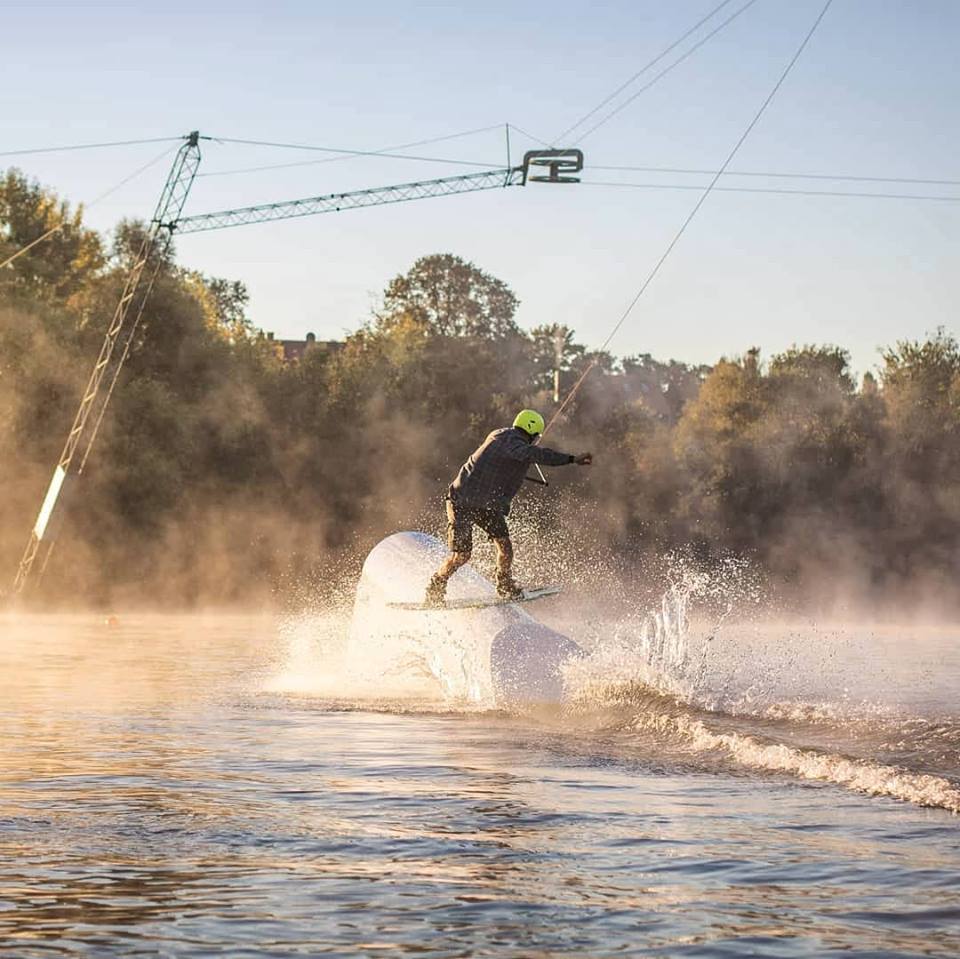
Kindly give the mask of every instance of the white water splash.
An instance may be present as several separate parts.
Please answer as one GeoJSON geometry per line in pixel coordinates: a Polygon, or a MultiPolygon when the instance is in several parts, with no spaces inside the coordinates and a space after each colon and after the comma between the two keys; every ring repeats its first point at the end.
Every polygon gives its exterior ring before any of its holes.
{"type": "Polygon", "coordinates": [[[682,569],[670,583],[655,608],[610,626],[584,659],[568,663],[565,673],[575,713],[616,707],[633,715],[626,728],[655,734],[665,746],[758,770],[830,783],[864,794],[882,796],[960,813],[960,787],[940,774],[926,750],[919,750],[921,769],[900,768],[869,755],[855,756],[879,731],[902,732],[905,751],[920,747],[908,731],[906,715],[886,701],[894,676],[887,676],[879,637],[870,630],[797,624],[732,621],[753,598],[733,569],[713,575],[682,569]],[[695,609],[702,598],[716,611],[712,620],[695,609]],[[742,727],[754,721],[761,724],[756,732],[742,727]],[[795,741],[812,735],[815,746],[795,741]]]}
{"type": "Polygon", "coordinates": [[[609,625],[585,658],[569,662],[565,669],[565,680],[573,700],[588,700],[594,697],[605,698],[605,692],[614,687],[640,684],[690,703],[698,702],[701,690],[712,696],[712,691],[704,689],[712,646],[735,605],[735,598],[745,596],[743,577],[744,565],[731,561],[710,573],[674,558],[669,583],[655,608],[639,610],[636,615],[609,625]],[[710,618],[702,616],[695,623],[690,615],[697,599],[708,600],[711,606],[721,610],[710,618]]]}

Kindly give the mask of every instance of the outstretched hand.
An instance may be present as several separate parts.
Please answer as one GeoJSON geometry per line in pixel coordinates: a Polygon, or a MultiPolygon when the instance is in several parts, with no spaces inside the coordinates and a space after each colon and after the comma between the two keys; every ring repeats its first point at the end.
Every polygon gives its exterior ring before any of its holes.
{"type": "Polygon", "coordinates": [[[575,456],[574,462],[578,465],[585,466],[592,465],[593,459],[593,453],[587,452],[575,456]]]}

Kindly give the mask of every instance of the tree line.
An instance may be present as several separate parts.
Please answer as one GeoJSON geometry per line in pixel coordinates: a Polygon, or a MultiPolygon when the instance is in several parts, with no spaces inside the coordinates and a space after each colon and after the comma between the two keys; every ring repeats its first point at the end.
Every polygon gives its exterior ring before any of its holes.
{"type": "MultiPolygon", "coordinates": [[[[876,372],[855,383],[847,352],[835,345],[802,345],[766,358],[755,348],[709,366],[590,352],[568,328],[551,325],[524,331],[516,322],[519,300],[505,283],[450,253],[425,256],[387,284],[378,309],[334,350],[313,349],[289,365],[250,317],[243,283],[208,277],[177,263],[172,248],[164,259],[141,326],[45,582],[45,596],[62,602],[180,604],[285,601],[348,588],[367,549],[382,536],[405,527],[442,531],[442,497],[454,471],[488,430],[508,422],[521,406],[552,412],[556,385],[563,395],[589,365],[594,367],[547,442],[598,454],[593,470],[556,474],[552,490],[530,486],[516,512],[521,567],[554,576],[582,562],[606,562],[626,584],[654,557],[682,551],[704,565],[739,555],[797,596],[835,595],[841,588],[865,601],[899,597],[955,603],[960,549],[960,346],[946,330],[885,348],[876,372]]],[[[108,239],[83,225],[82,213],[15,169],[0,179],[0,262],[55,225],[59,230],[0,272],[0,460],[5,494],[0,501],[0,574],[9,585],[144,226],[122,222],[108,239]]]]}

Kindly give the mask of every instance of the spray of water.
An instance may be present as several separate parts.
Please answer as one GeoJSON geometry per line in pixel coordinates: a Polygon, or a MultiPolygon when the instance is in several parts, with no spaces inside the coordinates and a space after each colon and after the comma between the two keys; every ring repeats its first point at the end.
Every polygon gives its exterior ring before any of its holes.
{"type": "MultiPolygon", "coordinates": [[[[571,658],[563,668],[568,701],[556,721],[580,735],[589,728],[638,744],[653,755],[679,756],[705,770],[746,769],[831,784],[859,792],[960,812],[960,792],[943,757],[957,756],[960,723],[917,715],[909,704],[892,702],[893,680],[871,655],[883,637],[852,628],[776,622],[750,565],[734,559],[707,570],[683,556],[671,556],[663,568],[665,582],[655,602],[624,602],[607,611],[595,601],[602,569],[582,569],[562,601],[541,611],[582,646],[586,654],[571,658]]],[[[376,622],[366,621],[361,642],[350,642],[351,611],[345,597],[340,605],[291,617],[284,626],[288,650],[268,688],[275,692],[314,697],[356,708],[477,713],[494,706],[488,656],[466,629],[451,630],[441,613],[427,620],[411,615],[398,646],[396,622],[384,623],[380,640],[376,622]]]]}

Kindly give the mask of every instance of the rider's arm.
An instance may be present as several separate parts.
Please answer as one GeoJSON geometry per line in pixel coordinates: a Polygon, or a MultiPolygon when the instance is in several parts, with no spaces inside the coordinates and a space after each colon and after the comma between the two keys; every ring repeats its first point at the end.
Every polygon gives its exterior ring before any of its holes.
{"type": "Polygon", "coordinates": [[[520,436],[510,436],[505,447],[505,452],[511,459],[548,466],[568,465],[575,461],[575,455],[559,452],[548,448],[537,446],[527,442],[520,436]]]}

